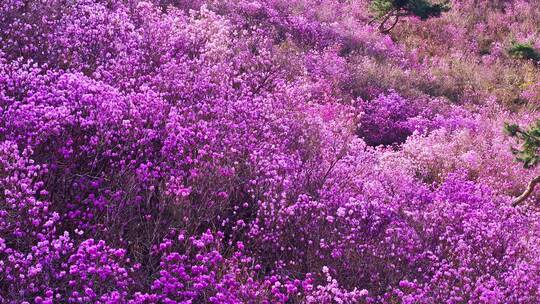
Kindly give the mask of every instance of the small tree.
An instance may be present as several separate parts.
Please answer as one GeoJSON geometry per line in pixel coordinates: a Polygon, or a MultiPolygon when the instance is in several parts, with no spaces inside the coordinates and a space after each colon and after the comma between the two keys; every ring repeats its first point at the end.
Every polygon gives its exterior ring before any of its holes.
{"type": "Polygon", "coordinates": [[[534,47],[531,43],[521,43],[513,42],[511,46],[509,47],[507,51],[510,56],[516,58],[535,61],[534,62],[536,63],[540,61],[540,54],[534,47]]]}
{"type": "Polygon", "coordinates": [[[417,16],[422,20],[426,20],[431,17],[439,17],[444,12],[448,11],[450,8],[448,2],[434,4],[426,0],[371,0],[371,10],[375,13],[375,17],[369,22],[380,21],[379,30],[384,33],[386,33],[393,29],[398,22],[400,17],[405,16],[417,16]]]}
{"type": "MultiPolygon", "coordinates": [[[[526,130],[515,124],[505,124],[505,130],[510,136],[518,139],[521,143],[521,147],[518,149],[512,147],[512,152],[518,161],[522,162],[525,168],[531,168],[537,165],[540,160],[540,120],[538,120],[534,123],[526,130]]],[[[514,199],[513,206],[517,206],[528,198],[538,183],[540,183],[540,175],[529,182],[525,191],[518,197],[514,199]]]]}

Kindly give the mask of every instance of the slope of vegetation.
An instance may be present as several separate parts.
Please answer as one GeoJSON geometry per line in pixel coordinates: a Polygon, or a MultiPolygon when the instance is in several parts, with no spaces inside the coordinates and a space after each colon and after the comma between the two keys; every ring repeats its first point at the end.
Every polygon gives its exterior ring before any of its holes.
{"type": "Polygon", "coordinates": [[[415,1],[269,0],[148,0],[3,0],[0,5],[0,303],[510,303],[540,303],[540,191],[528,190],[538,183],[540,96],[540,2],[517,0],[500,1],[472,0],[441,2],[415,1]]]}

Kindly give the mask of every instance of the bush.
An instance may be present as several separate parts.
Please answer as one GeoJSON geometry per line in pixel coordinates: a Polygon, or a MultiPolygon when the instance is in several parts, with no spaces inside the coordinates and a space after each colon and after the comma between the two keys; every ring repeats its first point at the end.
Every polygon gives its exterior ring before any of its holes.
{"type": "Polygon", "coordinates": [[[540,53],[536,50],[532,44],[528,43],[522,43],[514,42],[508,49],[508,54],[513,57],[521,59],[531,60],[535,62],[536,62],[540,61],[540,53]]]}

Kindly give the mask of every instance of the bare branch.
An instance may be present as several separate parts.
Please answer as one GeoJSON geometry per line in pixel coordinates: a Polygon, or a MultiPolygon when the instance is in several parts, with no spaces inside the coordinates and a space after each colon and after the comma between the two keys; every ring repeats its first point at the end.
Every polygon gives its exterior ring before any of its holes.
{"type": "Polygon", "coordinates": [[[395,13],[389,13],[386,18],[382,21],[379,27],[379,30],[383,33],[387,33],[391,31],[397,24],[399,20],[399,16],[400,16],[399,12],[395,11],[395,13]],[[389,26],[391,27],[385,28],[385,26],[386,24],[393,15],[395,17],[394,22],[389,26]]]}
{"type": "Polygon", "coordinates": [[[513,200],[512,205],[514,207],[520,204],[528,198],[534,189],[537,184],[540,183],[540,175],[536,177],[529,182],[525,191],[518,197],[513,200]]]}
{"type": "Polygon", "coordinates": [[[400,13],[400,9],[398,8],[399,9],[394,9],[389,12],[384,17],[379,26],[379,30],[380,32],[385,34],[389,32],[395,27],[399,20],[400,13]],[[385,28],[386,24],[392,17],[394,17],[394,21],[390,26],[385,28]]]}
{"type": "Polygon", "coordinates": [[[386,17],[384,16],[376,16],[372,18],[368,23],[368,25],[372,25],[375,21],[379,20],[383,17],[386,17]]]}

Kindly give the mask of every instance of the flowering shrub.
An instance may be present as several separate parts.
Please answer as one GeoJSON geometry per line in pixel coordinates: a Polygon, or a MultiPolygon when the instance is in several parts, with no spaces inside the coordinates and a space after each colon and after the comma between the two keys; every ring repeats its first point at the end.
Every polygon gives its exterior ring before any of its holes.
{"type": "MultiPolygon", "coordinates": [[[[0,262],[0,303],[505,303],[535,303],[539,301],[539,218],[533,207],[539,195],[531,195],[529,204],[515,208],[510,203],[535,173],[515,163],[509,146],[517,144],[501,130],[504,120],[528,126],[538,117],[534,89],[536,70],[530,62],[520,61],[512,68],[507,57],[494,51],[507,43],[496,30],[501,18],[515,20],[501,31],[524,34],[534,21],[534,12],[524,19],[514,11],[535,5],[512,0],[511,10],[499,14],[492,7],[486,14],[482,39],[492,39],[490,55],[470,55],[462,65],[448,64],[461,58],[459,52],[441,52],[441,35],[460,27],[455,15],[472,7],[467,1],[437,19],[418,24],[414,19],[387,37],[369,25],[368,2],[314,1],[309,0],[221,1],[30,1],[8,0],[0,3],[0,262]],[[490,64],[521,84],[500,92],[489,86],[506,82],[498,78],[480,79],[490,64]],[[523,97],[525,104],[509,103],[504,94],[523,97]],[[411,47],[423,34],[427,43],[411,47]],[[530,74],[518,76],[520,67],[527,67],[530,74]]],[[[474,50],[468,26],[451,50],[474,50]]],[[[535,41],[535,37],[519,37],[520,41],[535,41]]]]}
{"type": "Polygon", "coordinates": [[[359,135],[364,138],[365,142],[371,145],[377,145],[381,144],[385,145],[404,142],[409,135],[414,131],[408,124],[409,119],[415,116],[418,110],[399,95],[394,93],[388,96],[382,95],[375,99],[369,102],[364,102],[362,109],[364,113],[359,126],[359,135]]]}

